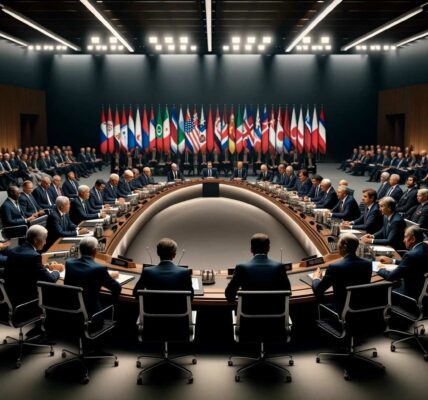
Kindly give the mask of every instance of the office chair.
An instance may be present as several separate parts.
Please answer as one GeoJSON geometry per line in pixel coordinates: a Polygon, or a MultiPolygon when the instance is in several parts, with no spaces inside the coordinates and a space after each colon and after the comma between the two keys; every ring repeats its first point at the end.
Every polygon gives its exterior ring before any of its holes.
{"type": "Polygon", "coordinates": [[[2,226],[1,233],[2,237],[7,240],[13,239],[17,239],[25,237],[28,229],[28,225],[22,224],[24,225],[19,225],[7,227],[2,226]]]}
{"type": "Polygon", "coordinates": [[[392,313],[413,323],[413,332],[408,332],[392,329],[388,329],[386,333],[392,332],[404,335],[404,337],[398,340],[391,341],[391,351],[395,352],[397,343],[400,343],[414,339],[421,349],[424,355],[424,360],[428,362],[428,352],[422,344],[420,339],[425,333],[425,328],[423,324],[415,325],[419,322],[428,318],[428,273],[424,275],[425,279],[421,294],[416,298],[410,297],[398,292],[393,292],[393,296],[399,301],[400,305],[392,305],[391,310],[392,313]]]}
{"type": "MultiPolygon", "coordinates": [[[[337,357],[345,357],[350,361],[357,359],[371,364],[382,370],[386,369],[382,364],[363,356],[361,353],[371,350],[373,358],[377,357],[377,350],[375,347],[356,351],[355,343],[355,335],[367,333],[371,327],[373,320],[368,321],[369,316],[377,317],[381,311],[383,315],[383,320],[388,326],[389,314],[389,310],[391,306],[391,290],[392,282],[382,282],[351,286],[346,287],[347,292],[344,307],[340,314],[323,304],[319,304],[317,326],[329,334],[338,339],[349,339],[348,351],[341,353],[319,352],[316,357],[316,362],[320,363],[322,357],[328,356],[337,357]],[[321,317],[322,312],[325,312],[326,318],[321,317]]],[[[343,375],[346,380],[351,380],[351,375],[346,367],[343,375]]]]}
{"type": "Polygon", "coordinates": [[[78,352],[73,352],[67,349],[62,349],[61,357],[66,359],[67,353],[74,356],[68,360],[52,365],[45,370],[45,377],[49,377],[55,369],[64,365],[77,361],[79,362],[84,372],[81,383],[86,384],[90,381],[87,367],[85,361],[89,359],[112,359],[116,368],[119,364],[116,356],[108,353],[97,355],[90,352],[86,352],[83,345],[84,338],[91,341],[96,339],[114,328],[116,324],[114,317],[114,309],[113,304],[107,307],[89,317],[83,299],[83,289],[80,287],[43,282],[37,282],[39,297],[39,305],[43,311],[43,315],[42,319],[45,325],[51,311],[56,316],[64,316],[67,318],[60,318],[61,329],[65,328],[78,336],[79,345],[78,352]]]}
{"type": "Polygon", "coordinates": [[[8,336],[4,339],[2,345],[18,345],[18,356],[15,363],[15,368],[20,368],[22,361],[23,346],[46,348],[50,349],[50,356],[54,356],[53,345],[34,343],[32,341],[41,337],[41,335],[37,335],[24,340],[23,328],[42,319],[42,313],[38,305],[38,298],[15,306],[13,306],[7,294],[5,287],[5,281],[0,278],[0,323],[4,325],[19,329],[19,334],[18,339],[8,336]],[[8,342],[9,338],[12,342],[8,342]]]}
{"type": "Polygon", "coordinates": [[[141,342],[163,342],[164,346],[163,353],[160,357],[144,355],[138,356],[136,366],[140,369],[142,366],[141,359],[145,358],[150,359],[158,359],[162,360],[143,368],[138,375],[137,384],[141,385],[143,374],[167,364],[177,369],[186,373],[188,384],[193,383],[193,375],[191,371],[174,361],[180,358],[192,356],[192,365],[197,363],[195,356],[189,354],[172,357],[169,356],[168,343],[172,341],[179,342],[193,342],[195,337],[196,315],[196,311],[192,311],[191,306],[191,291],[147,290],[138,290],[139,308],[139,317],[137,322],[138,330],[138,337],[141,342]]]}
{"type": "Polygon", "coordinates": [[[240,343],[244,342],[260,344],[260,353],[258,358],[234,356],[230,356],[228,362],[228,366],[234,366],[233,359],[253,360],[249,364],[245,365],[237,370],[235,376],[235,381],[239,382],[243,373],[259,365],[263,364],[268,365],[286,374],[286,381],[291,383],[292,379],[290,372],[287,369],[271,360],[287,357],[289,366],[294,365],[294,361],[291,355],[288,354],[266,357],[265,350],[265,343],[280,342],[288,343],[290,340],[291,322],[289,316],[289,298],[292,292],[285,290],[278,291],[238,291],[238,304],[236,312],[232,311],[233,324],[234,330],[234,339],[236,343],[240,343]]]}

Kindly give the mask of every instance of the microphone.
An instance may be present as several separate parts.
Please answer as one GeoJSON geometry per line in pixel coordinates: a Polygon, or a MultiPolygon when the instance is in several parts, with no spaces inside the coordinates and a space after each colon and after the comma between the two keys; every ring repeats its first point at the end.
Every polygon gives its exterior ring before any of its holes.
{"type": "Polygon", "coordinates": [[[180,259],[178,261],[177,265],[180,265],[180,263],[185,253],[185,249],[183,249],[182,252],[180,259]]]}
{"type": "Polygon", "coordinates": [[[281,253],[280,261],[282,264],[283,260],[283,248],[280,248],[280,255],[281,253]]]}
{"type": "Polygon", "coordinates": [[[153,262],[151,254],[149,247],[148,245],[146,248],[146,251],[149,256],[150,260],[150,264],[153,264],[153,262]]]}

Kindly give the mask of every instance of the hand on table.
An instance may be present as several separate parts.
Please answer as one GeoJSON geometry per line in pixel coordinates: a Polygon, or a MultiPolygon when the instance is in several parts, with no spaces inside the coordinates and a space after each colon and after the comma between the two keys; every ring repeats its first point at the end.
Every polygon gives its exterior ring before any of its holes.
{"type": "Polygon", "coordinates": [[[361,237],[361,241],[365,244],[371,244],[374,237],[372,236],[374,235],[367,234],[361,237]]]}
{"type": "Polygon", "coordinates": [[[313,275],[313,279],[322,279],[323,275],[323,274],[320,268],[318,268],[314,271],[313,275]]]}
{"type": "Polygon", "coordinates": [[[110,269],[109,274],[112,277],[110,278],[117,279],[119,278],[119,273],[120,272],[111,270],[110,269]]]}

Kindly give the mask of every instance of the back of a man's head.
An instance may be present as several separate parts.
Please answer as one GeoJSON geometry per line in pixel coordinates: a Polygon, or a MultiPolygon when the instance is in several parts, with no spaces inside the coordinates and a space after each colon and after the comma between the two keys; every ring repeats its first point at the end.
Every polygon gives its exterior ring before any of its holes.
{"type": "Polygon", "coordinates": [[[162,238],[157,244],[157,253],[161,261],[168,260],[172,260],[175,258],[177,250],[177,244],[174,240],[167,238],[162,238]]]}
{"type": "Polygon", "coordinates": [[[98,244],[98,242],[96,238],[92,237],[84,237],[80,242],[79,248],[81,256],[89,256],[93,257],[95,255],[98,244]]]}
{"type": "Polygon", "coordinates": [[[268,254],[268,253],[270,249],[270,240],[267,234],[261,233],[257,233],[252,236],[251,241],[251,252],[254,254],[268,254]]]}
{"type": "Polygon", "coordinates": [[[339,239],[338,243],[338,247],[339,251],[342,256],[349,255],[353,255],[355,254],[357,250],[359,245],[359,241],[357,237],[355,235],[351,234],[343,234],[339,239]]]}

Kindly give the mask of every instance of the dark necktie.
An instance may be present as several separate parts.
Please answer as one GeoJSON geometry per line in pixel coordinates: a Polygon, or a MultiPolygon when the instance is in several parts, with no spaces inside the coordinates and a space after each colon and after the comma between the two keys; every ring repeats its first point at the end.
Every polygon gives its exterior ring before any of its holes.
{"type": "Polygon", "coordinates": [[[340,212],[343,212],[343,203],[344,203],[342,199],[339,203],[339,208],[340,212]]]}
{"type": "Polygon", "coordinates": [[[30,202],[35,212],[37,211],[37,207],[36,207],[34,199],[33,200],[32,195],[27,195],[30,202]]]}

